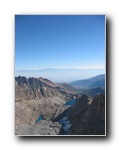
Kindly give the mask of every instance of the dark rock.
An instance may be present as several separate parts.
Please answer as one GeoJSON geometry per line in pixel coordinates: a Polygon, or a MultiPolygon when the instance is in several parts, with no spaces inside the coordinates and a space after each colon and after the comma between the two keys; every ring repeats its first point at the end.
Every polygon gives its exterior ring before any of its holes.
{"type": "Polygon", "coordinates": [[[83,100],[83,96],[76,104],[76,106],[73,106],[69,112],[68,115],[68,117],[72,123],[71,129],[69,133],[67,134],[76,135],[105,135],[105,95],[101,94],[101,95],[95,97],[91,103],[92,104],[88,105],[88,98],[86,97],[85,96],[83,100]],[[77,113],[75,115],[74,113],[77,109],[77,113]]]}
{"type": "Polygon", "coordinates": [[[63,125],[62,127],[59,134],[64,135],[66,134],[71,135],[105,135],[105,95],[103,94],[101,94],[92,99],[92,97],[88,97],[87,95],[82,95],[81,98],[79,98],[73,106],[66,110],[61,114],[54,119],[54,121],[58,121],[62,119],[62,118],[66,118],[66,121],[70,127],[69,131],[67,131],[63,130],[63,125]]]}

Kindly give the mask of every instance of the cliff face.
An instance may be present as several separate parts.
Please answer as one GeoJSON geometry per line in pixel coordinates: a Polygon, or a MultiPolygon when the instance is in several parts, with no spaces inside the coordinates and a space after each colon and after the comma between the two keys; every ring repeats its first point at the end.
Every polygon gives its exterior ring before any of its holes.
{"type": "Polygon", "coordinates": [[[67,123],[67,124],[63,124],[63,128],[61,130],[59,134],[65,135],[63,134],[74,135],[105,135],[105,96],[104,94],[100,94],[93,99],[94,98],[89,97],[86,95],[82,95],[81,98],[79,98],[73,106],[67,110],[57,117],[56,117],[54,121],[61,120],[65,120],[65,123],[67,123]],[[67,128],[64,128],[65,127],[67,128]]]}

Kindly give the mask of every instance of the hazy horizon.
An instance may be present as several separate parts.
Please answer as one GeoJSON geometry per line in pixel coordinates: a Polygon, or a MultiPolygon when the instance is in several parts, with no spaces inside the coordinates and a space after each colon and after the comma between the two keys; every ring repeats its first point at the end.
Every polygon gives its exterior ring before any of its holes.
{"type": "Polygon", "coordinates": [[[96,76],[101,74],[105,74],[105,69],[54,69],[49,68],[49,69],[33,70],[21,70],[15,71],[15,76],[24,76],[28,78],[31,77],[39,78],[38,77],[46,78],[52,81],[53,82],[64,82],[68,83],[75,80],[85,79],[96,76]]]}
{"type": "Polygon", "coordinates": [[[24,71],[28,70],[32,70],[37,71],[41,70],[54,69],[64,69],[62,70],[69,69],[74,69],[72,70],[77,69],[82,69],[80,70],[89,69],[106,69],[103,67],[98,67],[100,68],[92,67],[85,67],[81,68],[83,67],[79,68],[75,67],[77,68],[66,68],[60,67],[62,68],[58,67],[60,68],[46,68],[32,69],[19,69],[14,71],[19,71],[24,70],[22,71],[26,70],[24,71]]]}

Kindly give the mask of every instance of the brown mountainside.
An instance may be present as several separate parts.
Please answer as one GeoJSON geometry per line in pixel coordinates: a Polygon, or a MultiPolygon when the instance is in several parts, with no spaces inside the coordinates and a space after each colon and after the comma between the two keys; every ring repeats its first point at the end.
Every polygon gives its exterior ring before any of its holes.
{"type": "Polygon", "coordinates": [[[61,108],[59,112],[57,110],[60,106],[64,105],[67,100],[71,99],[74,94],[74,91],[72,92],[66,89],[66,88],[59,84],[55,84],[47,79],[39,78],[28,78],[20,76],[15,78],[15,118],[16,130],[16,134],[17,134],[21,127],[27,125],[34,125],[37,118],[41,116],[43,118],[46,120],[50,120],[55,116],[56,110],[59,114],[60,111],[65,111],[63,110],[67,108],[61,108]]]}

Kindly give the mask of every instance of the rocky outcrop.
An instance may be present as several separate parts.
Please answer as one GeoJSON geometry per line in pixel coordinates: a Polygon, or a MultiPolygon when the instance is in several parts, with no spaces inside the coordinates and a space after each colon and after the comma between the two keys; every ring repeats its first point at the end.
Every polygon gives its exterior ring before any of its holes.
{"type": "Polygon", "coordinates": [[[43,79],[42,77],[38,78],[29,78],[18,76],[20,77],[15,77],[15,98],[17,99],[21,99],[28,100],[32,99],[36,100],[44,98],[49,98],[47,97],[51,98],[55,96],[62,97],[60,98],[65,99],[66,97],[70,97],[70,96],[72,97],[76,92],[74,87],[73,89],[70,85],[64,84],[56,84],[47,79],[43,79]]]}
{"type": "Polygon", "coordinates": [[[43,98],[51,97],[56,96],[61,96],[58,94],[60,94],[57,88],[56,89],[56,85],[48,80],[46,82],[46,79],[41,78],[35,79],[37,78],[31,78],[27,79],[26,77],[19,77],[21,76],[15,78],[16,83],[15,81],[16,88],[15,86],[15,92],[16,96],[15,94],[16,99],[24,99],[28,100],[32,99],[37,100],[43,98]]]}

